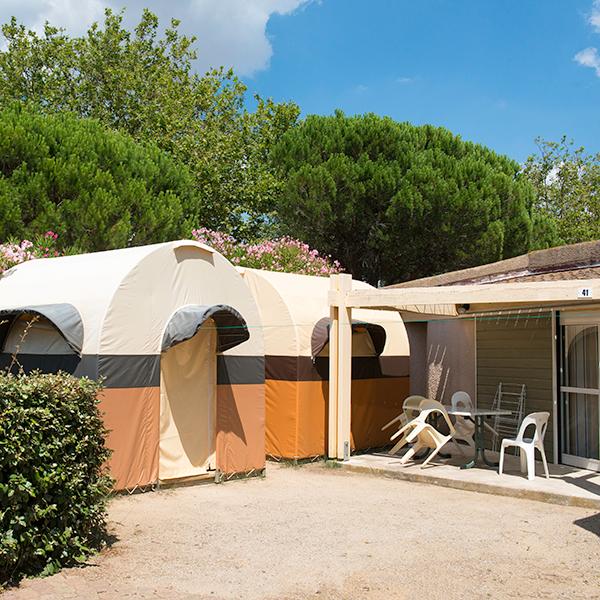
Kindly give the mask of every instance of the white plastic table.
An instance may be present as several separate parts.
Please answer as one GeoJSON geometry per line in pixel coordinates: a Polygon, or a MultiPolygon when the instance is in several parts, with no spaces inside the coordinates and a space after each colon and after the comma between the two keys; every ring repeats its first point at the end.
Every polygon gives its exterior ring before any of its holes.
{"type": "Polygon", "coordinates": [[[476,466],[479,457],[483,463],[490,467],[496,468],[499,464],[488,460],[485,454],[484,435],[484,429],[485,419],[497,416],[507,416],[513,413],[507,410],[475,409],[470,411],[450,408],[446,411],[450,415],[457,416],[469,419],[475,423],[474,439],[475,447],[475,451],[473,459],[467,463],[460,466],[461,469],[467,469],[476,466]]]}

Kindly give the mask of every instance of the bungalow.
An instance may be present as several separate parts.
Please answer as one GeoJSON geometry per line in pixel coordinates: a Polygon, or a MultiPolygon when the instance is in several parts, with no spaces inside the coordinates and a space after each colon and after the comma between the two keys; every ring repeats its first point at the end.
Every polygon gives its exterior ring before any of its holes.
{"type": "MultiPolygon", "coordinates": [[[[600,242],[596,241],[538,251],[495,263],[398,284],[370,293],[340,290],[344,285],[339,279],[333,281],[332,305],[338,312],[340,330],[354,307],[400,310],[406,325],[410,344],[410,391],[448,403],[453,392],[461,390],[467,391],[480,408],[492,406],[499,383],[525,386],[525,413],[543,410],[551,413],[545,452],[556,462],[600,471],[600,367],[599,344],[600,316],[600,242]]],[[[344,415],[345,387],[341,376],[338,385],[332,387],[339,403],[337,414],[344,415]]],[[[343,447],[345,426],[343,419],[337,423],[338,446],[343,447]]],[[[338,374],[343,374],[345,356],[342,346],[336,358],[338,374]]],[[[336,343],[344,343],[342,333],[336,343]]]]}

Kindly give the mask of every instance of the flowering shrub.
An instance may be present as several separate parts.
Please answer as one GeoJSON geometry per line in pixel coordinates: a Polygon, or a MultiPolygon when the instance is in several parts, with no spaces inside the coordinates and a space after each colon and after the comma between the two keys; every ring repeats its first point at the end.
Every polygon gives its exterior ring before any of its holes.
{"type": "Polygon", "coordinates": [[[38,237],[33,241],[27,240],[23,240],[19,242],[11,242],[0,244],[0,273],[18,264],[34,258],[43,258],[59,256],[60,254],[57,248],[57,243],[58,235],[52,231],[47,231],[46,233],[38,237]]]}
{"type": "Polygon", "coordinates": [[[237,241],[233,236],[223,233],[204,228],[192,230],[192,235],[194,239],[213,248],[225,256],[235,265],[266,270],[324,276],[342,271],[340,263],[329,256],[323,256],[303,242],[289,237],[284,237],[271,240],[265,240],[255,243],[248,243],[237,241]]]}

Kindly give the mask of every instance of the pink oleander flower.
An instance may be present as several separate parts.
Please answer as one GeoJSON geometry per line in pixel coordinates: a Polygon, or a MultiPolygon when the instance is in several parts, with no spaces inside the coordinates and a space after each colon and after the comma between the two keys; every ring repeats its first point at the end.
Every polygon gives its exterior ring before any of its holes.
{"type": "Polygon", "coordinates": [[[232,235],[204,228],[199,228],[192,231],[193,239],[212,247],[223,255],[236,265],[276,271],[325,276],[331,274],[338,273],[343,270],[340,263],[329,256],[323,256],[315,249],[311,249],[308,244],[296,239],[286,236],[279,238],[250,243],[237,241],[232,235]]]}
{"type": "Polygon", "coordinates": [[[25,239],[17,243],[9,242],[0,245],[0,274],[16,265],[29,260],[37,258],[46,258],[60,256],[60,252],[56,249],[55,244],[59,235],[52,231],[48,231],[44,235],[40,236],[33,241],[25,239]]]}

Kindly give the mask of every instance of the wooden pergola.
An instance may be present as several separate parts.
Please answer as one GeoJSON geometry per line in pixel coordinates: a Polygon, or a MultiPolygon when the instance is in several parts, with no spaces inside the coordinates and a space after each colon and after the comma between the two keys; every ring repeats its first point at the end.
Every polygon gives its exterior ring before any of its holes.
{"type": "Polygon", "coordinates": [[[426,318],[457,318],[498,311],[541,308],[551,309],[591,305],[600,302],[600,279],[466,285],[381,289],[352,290],[352,275],[339,274],[330,276],[331,285],[329,295],[330,314],[329,367],[329,404],[328,457],[332,459],[347,460],[350,455],[350,442],[351,420],[352,310],[359,308],[398,311],[405,314],[426,316],[426,318]]]}

